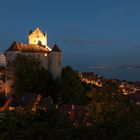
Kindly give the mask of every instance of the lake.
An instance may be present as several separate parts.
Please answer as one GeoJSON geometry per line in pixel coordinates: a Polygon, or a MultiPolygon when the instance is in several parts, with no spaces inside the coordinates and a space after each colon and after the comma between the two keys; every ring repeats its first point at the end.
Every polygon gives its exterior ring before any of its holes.
{"type": "Polygon", "coordinates": [[[121,80],[134,81],[140,81],[140,68],[114,68],[98,67],[73,67],[77,70],[81,72],[93,72],[102,76],[107,77],[105,78],[117,79],[121,80]]]}

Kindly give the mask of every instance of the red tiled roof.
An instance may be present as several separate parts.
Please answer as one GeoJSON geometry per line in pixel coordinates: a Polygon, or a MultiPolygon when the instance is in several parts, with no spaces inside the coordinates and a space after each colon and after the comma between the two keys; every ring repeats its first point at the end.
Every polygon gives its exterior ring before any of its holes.
{"type": "Polygon", "coordinates": [[[29,52],[33,52],[31,53],[36,52],[45,52],[45,53],[49,52],[49,49],[48,48],[44,48],[46,47],[42,45],[30,44],[20,44],[22,43],[18,44],[15,40],[12,44],[6,51],[14,51],[29,52]]]}

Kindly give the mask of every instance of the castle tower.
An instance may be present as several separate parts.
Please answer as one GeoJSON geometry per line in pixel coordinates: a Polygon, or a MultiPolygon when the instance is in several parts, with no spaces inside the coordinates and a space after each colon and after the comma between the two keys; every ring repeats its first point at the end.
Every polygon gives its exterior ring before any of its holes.
{"type": "Polygon", "coordinates": [[[61,68],[62,70],[61,61],[61,51],[57,45],[55,44],[50,53],[49,54],[49,69],[52,74],[54,78],[58,78],[61,77],[61,68]]]}
{"type": "Polygon", "coordinates": [[[29,44],[41,45],[49,49],[50,51],[50,49],[47,44],[47,34],[42,32],[39,28],[37,28],[33,31],[31,30],[29,31],[28,40],[29,44]]]}

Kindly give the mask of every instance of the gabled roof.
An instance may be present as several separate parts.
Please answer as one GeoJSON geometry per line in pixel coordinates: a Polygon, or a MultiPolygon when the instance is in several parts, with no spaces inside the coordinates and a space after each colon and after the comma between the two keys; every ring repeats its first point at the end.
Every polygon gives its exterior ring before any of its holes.
{"type": "Polygon", "coordinates": [[[16,41],[14,41],[11,45],[6,51],[21,51],[16,41]]]}
{"type": "Polygon", "coordinates": [[[42,52],[46,53],[50,52],[49,49],[42,45],[32,44],[24,44],[20,43],[20,44],[15,41],[14,41],[10,47],[6,50],[6,52],[13,51],[28,52],[34,53],[39,52],[41,52],[44,53],[42,52]]]}
{"type": "Polygon", "coordinates": [[[52,49],[53,52],[61,52],[61,51],[57,45],[55,44],[52,49]]]}
{"type": "Polygon", "coordinates": [[[46,109],[48,110],[52,108],[53,102],[51,97],[43,97],[39,94],[31,93],[24,93],[22,94],[24,95],[13,98],[12,102],[10,104],[11,107],[15,107],[15,108],[17,107],[21,107],[25,110],[32,110],[32,112],[35,105],[35,109],[40,108],[40,109],[42,108],[46,110],[46,109]]]}
{"type": "Polygon", "coordinates": [[[37,31],[38,31],[44,35],[45,37],[46,33],[44,31],[43,33],[39,27],[37,27],[37,28],[32,31],[32,30],[29,31],[29,35],[33,34],[37,31]]]}

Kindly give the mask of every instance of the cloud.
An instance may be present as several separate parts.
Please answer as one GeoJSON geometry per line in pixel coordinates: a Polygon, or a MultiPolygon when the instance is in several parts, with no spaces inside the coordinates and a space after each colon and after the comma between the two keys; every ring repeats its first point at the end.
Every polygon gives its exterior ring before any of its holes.
{"type": "Polygon", "coordinates": [[[111,45],[116,44],[114,45],[118,44],[109,40],[88,40],[80,39],[66,38],[62,38],[61,40],[65,43],[71,44],[74,45],[111,45]]]}
{"type": "MultiPolygon", "coordinates": [[[[61,39],[59,36],[59,40],[64,43],[66,44],[78,46],[105,46],[123,48],[135,48],[139,49],[140,48],[140,44],[133,43],[127,42],[121,42],[109,39],[88,39],[88,38],[90,31],[85,28],[86,27],[82,24],[71,24],[63,26],[60,30],[61,34],[61,39]]],[[[93,36],[95,36],[94,34],[93,36]]]]}
{"type": "Polygon", "coordinates": [[[129,47],[138,48],[140,48],[140,44],[130,44],[129,47]]]}
{"type": "Polygon", "coordinates": [[[67,38],[63,37],[65,38],[61,38],[61,41],[64,43],[72,45],[81,46],[81,45],[84,46],[89,45],[87,46],[92,46],[96,45],[101,46],[106,46],[119,47],[134,48],[140,48],[140,44],[128,43],[119,42],[115,41],[117,42],[110,40],[101,40],[103,39],[97,40],[93,40],[81,39],[71,38],[67,38]]]}
{"type": "Polygon", "coordinates": [[[61,32],[67,35],[71,34],[75,34],[84,33],[85,31],[84,26],[81,24],[71,24],[64,26],[60,29],[60,33],[61,32]]]}

